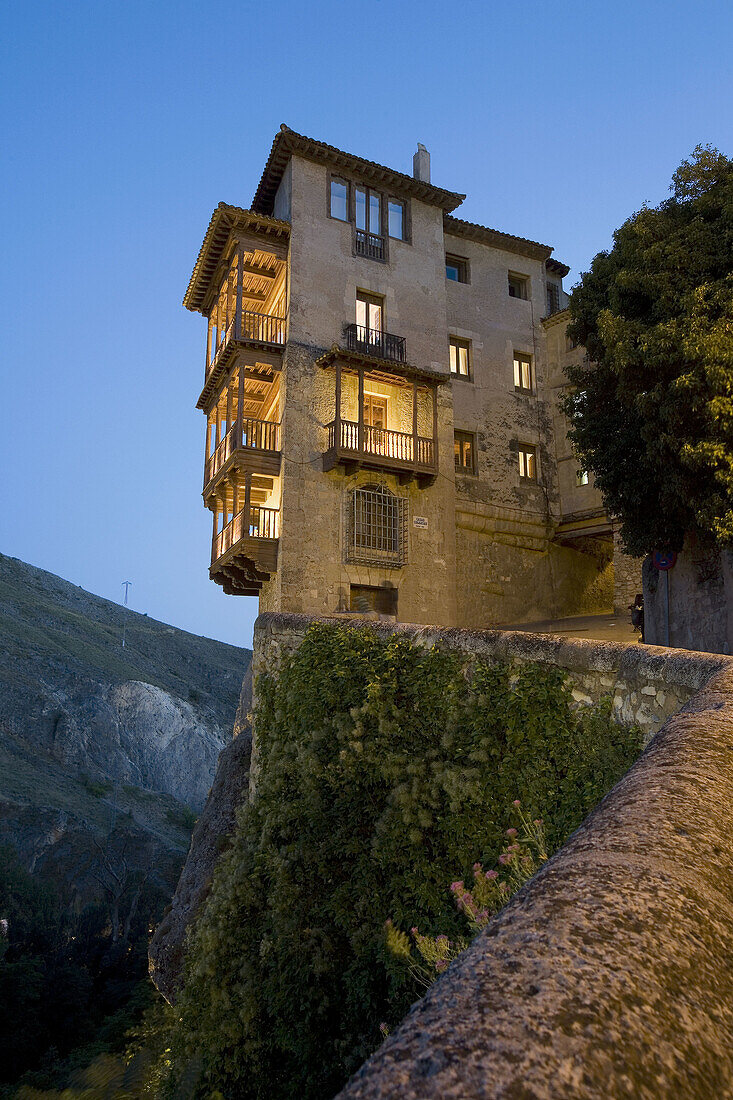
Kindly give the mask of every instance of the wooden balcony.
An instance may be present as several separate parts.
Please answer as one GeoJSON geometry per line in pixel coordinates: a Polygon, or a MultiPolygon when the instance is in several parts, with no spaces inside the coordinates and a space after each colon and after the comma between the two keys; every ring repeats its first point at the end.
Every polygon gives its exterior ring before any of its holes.
{"type": "Polygon", "coordinates": [[[330,470],[340,463],[352,468],[363,466],[397,473],[403,482],[414,476],[423,484],[432,482],[438,473],[436,439],[409,433],[376,427],[366,424],[338,418],[327,425],[328,442],[323,461],[324,471],[330,470]]]}
{"type": "Polygon", "coordinates": [[[258,593],[262,585],[277,568],[277,562],[280,514],[278,510],[255,505],[249,505],[239,511],[213,538],[210,573],[211,579],[222,586],[227,594],[240,595],[254,595],[258,593]]]}
{"type": "Polygon", "coordinates": [[[196,407],[203,408],[230,366],[235,354],[242,350],[259,351],[265,355],[264,361],[268,362],[271,368],[279,368],[282,352],[285,346],[287,318],[280,316],[245,310],[239,315],[235,315],[219,333],[213,328],[208,347],[204,386],[196,407]]]}
{"type": "Polygon", "coordinates": [[[243,418],[241,425],[234,423],[205,462],[204,481],[204,496],[207,496],[207,489],[218,475],[225,473],[233,466],[245,472],[272,477],[279,476],[281,465],[280,436],[280,424],[252,418],[243,418]]]}
{"type": "Polygon", "coordinates": [[[404,338],[393,334],[355,324],[348,324],[345,329],[345,335],[346,349],[392,362],[402,363],[406,362],[406,343],[404,338]]]}

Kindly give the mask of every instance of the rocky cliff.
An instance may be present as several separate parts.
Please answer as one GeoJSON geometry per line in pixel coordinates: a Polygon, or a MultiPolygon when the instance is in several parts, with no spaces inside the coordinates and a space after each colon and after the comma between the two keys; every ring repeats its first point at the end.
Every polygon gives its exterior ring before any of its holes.
{"type": "Polygon", "coordinates": [[[28,869],[54,879],[76,908],[89,902],[100,890],[100,882],[123,867],[152,873],[163,890],[172,890],[186,850],[194,816],[206,799],[221,749],[230,741],[235,718],[245,725],[249,699],[239,697],[244,676],[246,684],[252,652],[192,635],[93,595],[49,573],[0,554],[0,826],[0,840],[14,844],[28,869]]]}

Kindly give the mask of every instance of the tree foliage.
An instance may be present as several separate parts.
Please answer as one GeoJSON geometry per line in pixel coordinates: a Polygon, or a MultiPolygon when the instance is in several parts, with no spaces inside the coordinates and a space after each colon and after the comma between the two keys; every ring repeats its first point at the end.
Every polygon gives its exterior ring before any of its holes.
{"type": "Polygon", "coordinates": [[[632,553],[642,554],[655,549],[680,549],[686,530],[722,545],[733,543],[733,162],[710,147],[698,147],[673,176],[671,197],[654,208],[644,206],[616,231],[612,250],[598,254],[572,294],[570,334],[586,348],[590,362],[567,370],[576,392],[565,406],[573,427],[570,434],[582,465],[592,471],[609,511],[621,520],[623,541],[632,553]]]}
{"type": "Polygon", "coordinates": [[[609,706],[578,710],[559,669],[528,665],[517,672],[477,660],[465,669],[456,653],[420,647],[399,636],[383,643],[373,631],[315,625],[275,678],[259,679],[257,719],[258,764],[255,795],[243,809],[230,847],[220,859],[209,900],[195,928],[180,1009],[178,1066],[202,1065],[200,1096],[319,1099],[334,1093],[380,1041],[379,1023],[396,1024],[415,997],[412,983],[385,950],[384,921],[390,915],[399,926],[417,924],[428,933],[461,934],[462,921],[445,887],[456,872],[468,874],[476,860],[495,860],[503,847],[507,809],[516,797],[546,820],[549,844],[556,848],[628,766],[640,747],[638,731],[622,730],[609,720],[609,706]]]}

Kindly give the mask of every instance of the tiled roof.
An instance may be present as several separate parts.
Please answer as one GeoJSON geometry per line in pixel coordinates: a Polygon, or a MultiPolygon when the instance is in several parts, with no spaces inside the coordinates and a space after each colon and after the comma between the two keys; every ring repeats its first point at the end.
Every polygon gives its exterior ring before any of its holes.
{"type": "Polygon", "coordinates": [[[509,234],[474,223],[455,218],[447,214],[444,217],[444,233],[492,245],[495,247],[521,254],[534,259],[548,260],[553,250],[551,246],[528,239],[509,234]]]}
{"type": "Polygon", "coordinates": [[[298,134],[283,123],[275,138],[263,174],[252,202],[252,211],[271,215],[276,192],[290,157],[294,153],[319,163],[329,164],[366,182],[393,189],[397,195],[411,196],[449,212],[459,206],[466,196],[443,189],[387,167],[343,151],[325,143],[298,134]]]}
{"type": "Polygon", "coordinates": [[[213,213],[195,264],[183,301],[184,306],[193,311],[200,310],[214,274],[218,265],[232,229],[254,229],[269,235],[281,236],[289,234],[291,226],[287,222],[220,202],[213,213]]]}

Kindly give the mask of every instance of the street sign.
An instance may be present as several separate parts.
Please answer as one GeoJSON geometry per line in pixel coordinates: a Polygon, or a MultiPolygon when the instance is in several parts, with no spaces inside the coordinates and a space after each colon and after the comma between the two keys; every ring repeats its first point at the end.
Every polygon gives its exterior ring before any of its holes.
{"type": "Polygon", "coordinates": [[[659,551],[654,551],[652,558],[652,563],[655,569],[665,572],[672,569],[676,563],[677,557],[677,553],[672,551],[665,552],[659,551]]]}

